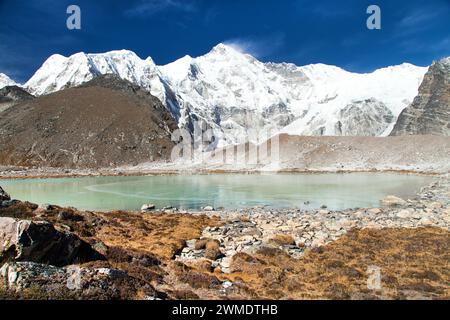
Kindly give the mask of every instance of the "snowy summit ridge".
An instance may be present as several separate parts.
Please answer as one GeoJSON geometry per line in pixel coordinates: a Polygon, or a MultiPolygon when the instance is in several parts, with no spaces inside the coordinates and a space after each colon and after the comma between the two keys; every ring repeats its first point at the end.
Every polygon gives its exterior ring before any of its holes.
{"type": "Polygon", "coordinates": [[[19,85],[16,82],[11,79],[6,75],[2,73],[0,73],[0,89],[7,86],[12,86],[19,85]]]}
{"type": "Polygon", "coordinates": [[[402,110],[408,106],[417,94],[419,86],[428,68],[405,64],[384,68],[365,74],[352,73],[335,66],[315,64],[300,67],[290,63],[264,63],[225,44],[218,44],[207,54],[195,58],[187,56],[164,66],[157,66],[150,57],[144,60],[131,51],[123,50],[97,54],[78,53],[68,57],[52,55],[24,86],[32,94],[43,95],[86,82],[101,74],[115,74],[144,88],[162,101],[173,114],[180,127],[192,129],[194,120],[202,119],[212,128],[216,129],[222,136],[221,144],[237,143],[239,136],[246,135],[249,129],[305,135],[364,135],[381,136],[389,134],[402,110]]]}

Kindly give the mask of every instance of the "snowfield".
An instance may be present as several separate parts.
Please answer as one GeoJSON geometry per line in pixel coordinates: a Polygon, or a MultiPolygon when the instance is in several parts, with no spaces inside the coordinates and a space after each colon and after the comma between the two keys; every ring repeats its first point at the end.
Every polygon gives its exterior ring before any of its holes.
{"type": "MultiPolygon", "coordinates": [[[[417,94],[419,86],[428,68],[415,66],[407,63],[381,69],[365,74],[352,73],[338,67],[322,64],[314,64],[300,67],[286,63],[264,63],[227,45],[219,44],[208,53],[196,58],[186,56],[170,64],[159,66],[150,58],[141,59],[132,51],[124,50],[95,54],[78,53],[68,57],[52,55],[24,86],[32,94],[43,95],[81,84],[101,74],[115,74],[146,89],[160,100],[171,112],[180,127],[193,132],[197,122],[204,122],[204,127],[213,129],[219,140],[218,146],[243,143],[249,136],[249,131],[264,133],[263,137],[280,133],[315,136],[387,136],[391,131],[401,111],[409,105],[417,94]]],[[[250,141],[257,142],[251,136],[250,141]]]]}

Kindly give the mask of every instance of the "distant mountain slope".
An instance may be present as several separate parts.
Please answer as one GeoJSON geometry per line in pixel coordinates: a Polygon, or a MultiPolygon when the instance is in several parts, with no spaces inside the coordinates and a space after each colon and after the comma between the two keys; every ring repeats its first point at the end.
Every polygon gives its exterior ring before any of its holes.
{"type": "Polygon", "coordinates": [[[0,73],[0,89],[7,86],[12,86],[19,85],[16,82],[11,79],[6,75],[2,73],[0,73]]]}
{"type": "Polygon", "coordinates": [[[21,102],[24,101],[30,100],[34,98],[34,96],[30,94],[22,88],[17,86],[7,86],[0,89],[0,112],[1,112],[12,106],[21,102]]]}
{"type": "Polygon", "coordinates": [[[227,45],[219,44],[208,53],[196,58],[187,56],[165,66],[156,66],[151,58],[142,59],[132,52],[125,50],[96,54],[78,53],[69,57],[52,55],[24,86],[33,94],[42,95],[81,84],[103,74],[111,73],[140,86],[154,95],[171,111],[179,126],[194,131],[194,121],[202,120],[220,136],[220,145],[237,143],[251,131],[254,133],[271,130],[273,134],[280,132],[302,135],[366,135],[379,136],[388,135],[402,110],[411,103],[427,69],[407,64],[380,69],[368,74],[351,73],[334,66],[317,64],[301,67],[285,63],[264,63],[227,45]]]}
{"type": "Polygon", "coordinates": [[[111,75],[107,75],[96,79],[81,86],[64,90],[21,103],[1,113],[0,122],[0,163],[6,165],[69,167],[89,167],[96,168],[168,159],[173,145],[170,139],[170,132],[177,127],[171,115],[159,100],[137,86],[111,75]]]}
{"type": "Polygon", "coordinates": [[[413,103],[402,112],[393,130],[392,135],[425,134],[441,135],[450,136],[450,57],[436,62],[431,66],[424,78],[423,82],[420,87],[418,96],[415,98],[413,103]]]}

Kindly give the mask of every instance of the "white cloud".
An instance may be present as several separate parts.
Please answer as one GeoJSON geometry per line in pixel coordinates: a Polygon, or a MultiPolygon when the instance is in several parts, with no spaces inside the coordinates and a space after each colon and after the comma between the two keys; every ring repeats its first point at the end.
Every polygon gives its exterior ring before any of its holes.
{"type": "Polygon", "coordinates": [[[280,33],[261,38],[257,37],[252,37],[234,38],[224,41],[224,44],[228,45],[238,51],[249,54],[257,58],[262,58],[270,55],[274,53],[284,45],[285,35],[280,33]]]}

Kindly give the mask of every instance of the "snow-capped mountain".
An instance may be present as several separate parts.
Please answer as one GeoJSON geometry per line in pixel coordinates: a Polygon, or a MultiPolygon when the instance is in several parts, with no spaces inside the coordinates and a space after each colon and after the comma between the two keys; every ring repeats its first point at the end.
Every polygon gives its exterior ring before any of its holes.
{"type": "Polygon", "coordinates": [[[102,54],[90,54],[80,53],[67,57],[53,54],[24,86],[35,95],[46,94],[85,82],[100,74],[113,73],[146,89],[161,100],[170,110],[181,127],[193,130],[194,121],[203,120],[221,136],[221,144],[236,143],[243,136],[247,136],[250,130],[255,133],[270,129],[272,134],[279,132],[304,135],[388,135],[402,110],[410,104],[418,92],[418,88],[428,68],[406,64],[380,69],[368,74],[359,74],[348,72],[338,67],[321,64],[317,64],[300,67],[292,64],[263,63],[251,56],[240,52],[224,44],[219,44],[205,55],[195,58],[187,56],[167,65],[157,67],[151,58],[143,60],[131,51],[114,51],[102,54]]]}
{"type": "Polygon", "coordinates": [[[168,65],[159,68],[180,98],[181,114],[194,114],[199,118],[205,119],[214,127],[219,126],[228,142],[236,142],[240,135],[245,135],[249,129],[279,131],[293,134],[306,135],[388,135],[401,111],[410,104],[416,95],[420,84],[427,69],[407,64],[381,69],[369,74],[359,74],[351,73],[337,67],[320,64],[298,67],[292,64],[263,63],[249,55],[241,53],[228,46],[220,44],[207,54],[197,58],[185,57],[168,65]]]}
{"type": "Polygon", "coordinates": [[[2,73],[0,73],[0,89],[7,86],[11,86],[18,85],[16,82],[11,79],[6,75],[2,73]]]}
{"type": "Polygon", "coordinates": [[[97,76],[104,74],[115,74],[122,78],[134,83],[151,92],[154,96],[158,97],[161,101],[165,101],[165,88],[158,68],[150,57],[144,60],[138,57],[134,52],[126,50],[114,51],[101,54],[92,54],[78,53],[68,57],[56,54],[51,56],[24,86],[34,95],[42,95],[54,92],[69,87],[76,86],[91,80],[97,76]]]}

